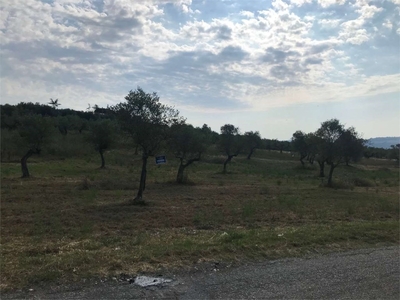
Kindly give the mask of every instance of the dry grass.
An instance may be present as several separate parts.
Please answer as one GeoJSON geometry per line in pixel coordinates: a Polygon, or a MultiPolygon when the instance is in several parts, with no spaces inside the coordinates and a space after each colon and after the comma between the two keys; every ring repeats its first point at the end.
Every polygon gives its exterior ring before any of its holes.
{"type": "Polygon", "coordinates": [[[192,185],[178,185],[172,182],[176,175],[176,164],[172,161],[160,167],[150,164],[148,172],[148,182],[145,193],[146,206],[129,206],[129,199],[134,198],[138,180],[140,161],[137,157],[130,158],[128,166],[121,164],[120,154],[109,153],[109,168],[99,171],[96,159],[53,161],[37,159],[30,165],[33,178],[26,180],[19,179],[19,166],[15,164],[2,164],[1,201],[1,288],[5,289],[55,281],[79,280],[84,277],[107,276],[123,273],[133,274],[142,271],[153,271],[161,267],[181,267],[205,260],[237,260],[245,258],[277,257],[297,255],[311,251],[335,250],[398,243],[399,237],[398,169],[386,163],[380,165],[358,165],[349,169],[345,167],[338,168],[336,175],[347,182],[362,182],[352,189],[336,190],[319,187],[321,182],[314,167],[298,168],[299,162],[293,160],[287,155],[278,160],[280,154],[264,152],[250,161],[239,157],[228,167],[230,174],[220,174],[221,165],[210,156],[207,161],[190,167],[189,175],[192,185]],[[372,187],[364,182],[375,183],[372,187]]]}

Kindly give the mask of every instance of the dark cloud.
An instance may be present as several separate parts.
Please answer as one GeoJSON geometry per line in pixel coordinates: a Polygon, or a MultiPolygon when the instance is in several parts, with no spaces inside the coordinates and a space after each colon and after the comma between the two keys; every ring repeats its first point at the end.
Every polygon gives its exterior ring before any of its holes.
{"type": "Polygon", "coordinates": [[[212,65],[218,65],[222,63],[229,62],[240,61],[244,59],[248,55],[249,54],[239,47],[231,46],[226,46],[222,51],[217,54],[212,53],[207,51],[194,51],[178,52],[161,64],[166,68],[170,70],[181,71],[187,71],[192,69],[205,71],[207,66],[212,65]]]}
{"type": "Polygon", "coordinates": [[[224,25],[215,29],[214,29],[217,33],[216,38],[217,36],[217,39],[225,40],[229,40],[231,39],[232,29],[225,25],[224,25]]]}
{"type": "Polygon", "coordinates": [[[282,80],[293,77],[295,76],[295,72],[294,72],[284,65],[279,65],[271,68],[270,73],[273,76],[277,78],[282,80]]]}
{"type": "MultiPolygon", "coordinates": [[[[91,15],[72,15],[66,11],[64,12],[57,12],[62,19],[59,20],[60,24],[67,24],[71,27],[74,27],[81,32],[76,35],[81,35],[82,39],[91,41],[106,42],[112,43],[126,39],[126,35],[139,35],[143,34],[142,28],[144,24],[143,21],[142,12],[138,11],[134,12],[134,15],[130,12],[124,9],[120,9],[116,14],[106,14],[93,16],[91,15]],[[83,31],[84,28],[89,30],[83,31]]],[[[58,35],[65,35],[65,33],[60,31],[56,26],[55,28],[51,28],[51,31],[58,35]]]]}
{"type": "Polygon", "coordinates": [[[137,28],[142,26],[143,24],[139,19],[132,17],[125,17],[121,18],[118,17],[111,19],[109,23],[111,27],[118,29],[127,30],[129,30],[137,28]]]}
{"type": "MultiPolygon", "coordinates": [[[[85,50],[75,46],[63,47],[49,41],[42,41],[40,42],[12,42],[7,44],[2,47],[2,50],[8,52],[9,57],[15,58],[21,61],[35,60],[39,58],[45,58],[54,61],[60,61],[63,59],[68,58],[68,60],[63,60],[63,64],[72,64],[76,63],[83,64],[98,64],[107,62],[110,60],[95,48],[92,50],[85,50]]],[[[91,44],[97,47],[96,44],[91,44]]]]}
{"type": "Polygon", "coordinates": [[[317,58],[308,58],[304,61],[305,65],[314,64],[321,64],[323,61],[323,59],[317,58]]]}
{"type": "Polygon", "coordinates": [[[249,54],[242,49],[243,48],[232,46],[228,46],[222,50],[217,56],[222,60],[227,61],[225,60],[234,61],[240,61],[244,59],[244,58],[249,54]]]}
{"type": "Polygon", "coordinates": [[[325,51],[333,47],[331,43],[320,43],[322,44],[315,45],[311,47],[308,53],[311,54],[317,54],[325,51]]]}
{"type": "Polygon", "coordinates": [[[300,53],[296,51],[284,51],[274,48],[270,47],[266,49],[265,54],[261,59],[263,62],[279,64],[284,62],[290,57],[299,57],[300,53]]]}

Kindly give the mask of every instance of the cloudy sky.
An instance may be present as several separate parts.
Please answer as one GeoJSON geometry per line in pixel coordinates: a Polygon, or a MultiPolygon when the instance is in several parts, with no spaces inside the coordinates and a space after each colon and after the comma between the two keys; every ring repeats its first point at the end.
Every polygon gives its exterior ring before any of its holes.
{"type": "Polygon", "coordinates": [[[139,86],[148,92],[157,92],[162,102],[175,106],[190,123],[197,126],[207,123],[216,131],[227,122],[239,127],[242,131],[257,130],[266,138],[289,139],[295,130],[314,131],[322,121],[336,117],[348,126],[353,126],[367,138],[378,136],[400,136],[400,0],[279,0],[273,1],[205,0],[0,0],[1,102],[13,104],[23,101],[46,103],[51,98],[58,98],[63,107],[85,110],[89,104],[104,106],[121,102],[130,90],[139,86]]]}

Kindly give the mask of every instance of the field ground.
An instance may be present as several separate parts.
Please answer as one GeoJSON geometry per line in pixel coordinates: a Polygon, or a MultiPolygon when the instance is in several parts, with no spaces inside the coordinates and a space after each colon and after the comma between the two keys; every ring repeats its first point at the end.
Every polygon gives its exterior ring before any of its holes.
{"type": "Polygon", "coordinates": [[[33,284],[66,282],[93,277],[109,277],[124,273],[152,272],[160,268],[187,267],[199,262],[210,261],[239,261],[243,259],[278,258],[316,252],[338,251],[355,248],[395,245],[399,243],[399,169],[394,161],[367,159],[350,167],[342,166],[335,170],[336,189],[324,187],[318,175],[317,165],[303,168],[297,160],[287,153],[260,151],[250,160],[238,156],[228,167],[229,174],[221,174],[223,157],[209,155],[201,162],[188,168],[188,184],[180,185],[174,184],[178,162],[170,158],[168,164],[157,167],[153,162],[149,162],[147,186],[144,195],[147,206],[133,206],[128,203],[135,195],[138,186],[141,161],[139,156],[129,155],[123,151],[116,150],[105,153],[107,169],[98,169],[99,159],[95,154],[81,159],[69,158],[63,160],[38,157],[32,157],[28,163],[32,178],[21,180],[19,162],[1,163],[1,289],[23,288],[33,284]]]}

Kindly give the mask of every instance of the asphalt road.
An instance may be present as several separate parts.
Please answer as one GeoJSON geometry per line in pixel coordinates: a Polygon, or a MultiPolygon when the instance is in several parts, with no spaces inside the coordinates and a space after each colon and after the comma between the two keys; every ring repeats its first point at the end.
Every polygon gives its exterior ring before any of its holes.
{"type": "Polygon", "coordinates": [[[352,251],[304,258],[287,259],[248,264],[237,267],[229,267],[218,264],[208,264],[188,272],[177,274],[165,274],[162,276],[173,281],[160,286],[143,288],[125,281],[103,282],[93,282],[80,285],[47,288],[30,291],[22,291],[10,294],[2,294],[1,299],[150,299],[400,299],[400,252],[399,247],[382,248],[352,251]]]}

